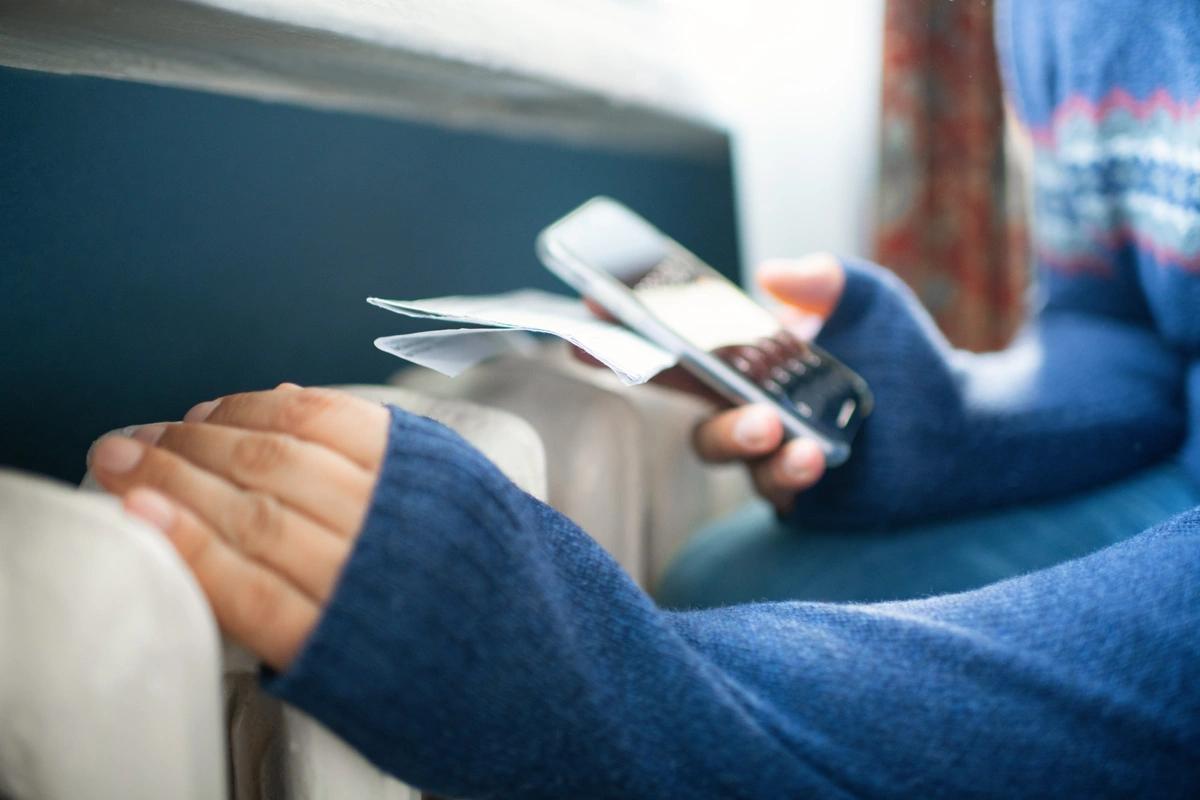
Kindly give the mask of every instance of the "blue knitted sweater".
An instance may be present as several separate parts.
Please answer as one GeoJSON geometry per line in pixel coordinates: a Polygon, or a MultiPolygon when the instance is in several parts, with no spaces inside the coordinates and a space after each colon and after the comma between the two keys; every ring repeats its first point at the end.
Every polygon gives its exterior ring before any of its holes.
{"type": "MultiPolygon", "coordinates": [[[[517,490],[464,441],[436,423],[394,411],[386,458],[363,531],[320,623],[287,673],[267,677],[268,688],[322,720],[380,767],[428,790],[467,797],[827,797],[1196,796],[1200,789],[1200,509],[1082,560],[964,594],[875,606],[783,603],[678,613],[660,611],[589,538],[561,515],[517,490]]],[[[1013,0],[998,17],[1005,72],[1037,144],[1037,240],[1045,303],[1018,347],[982,358],[952,353],[898,282],[870,265],[851,263],[846,299],[823,335],[825,345],[861,371],[874,386],[879,403],[852,460],[801,501],[797,518],[872,526],[1026,500],[1108,481],[1176,451],[1200,474],[1200,305],[1200,3],[1182,0],[1013,0]]]]}
{"type": "Polygon", "coordinates": [[[558,513],[521,492],[461,438],[436,423],[395,410],[385,464],[364,529],[317,628],[287,672],[267,678],[267,688],[325,723],[381,768],[426,790],[459,798],[738,798],[1195,797],[1200,788],[1200,509],[1096,555],[967,594],[874,605],[775,603],[690,612],[662,612],[590,538],[558,513]]]}
{"type": "Polygon", "coordinates": [[[1200,481],[1200,3],[1177,0],[1010,0],[997,13],[998,48],[1010,97],[1034,144],[1034,230],[1038,299],[1033,320],[1015,345],[1003,353],[978,356],[951,351],[904,286],[870,265],[852,263],[847,297],[821,336],[820,343],[861,372],[877,394],[877,413],[865,424],[854,459],[800,499],[794,521],[829,526],[877,526],[1051,497],[1122,477],[1179,450],[1190,473],[1200,481]]]}

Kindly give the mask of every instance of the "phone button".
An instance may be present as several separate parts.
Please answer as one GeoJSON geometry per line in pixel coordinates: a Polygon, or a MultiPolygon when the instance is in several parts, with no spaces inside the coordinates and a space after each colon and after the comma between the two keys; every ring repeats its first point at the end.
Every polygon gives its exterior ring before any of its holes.
{"type": "Polygon", "coordinates": [[[808,371],[808,367],[801,361],[795,358],[790,358],[785,361],[784,365],[787,370],[795,375],[802,376],[808,371]]]}
{"type": "Polygon", "coordinates": [[[779,399],[789,402],[788,398],[783,386],[773,380],[769,379],[760,383],[760,387],[769,394],[779,399]]]}
{"type": "Polygon", "coordinates": [[[759,385],[769,378],[771,371],[770,361],[762,351],[752,346],[744,345],[737,345],[721,348],[714,354],[737,371],[759,385]]]}

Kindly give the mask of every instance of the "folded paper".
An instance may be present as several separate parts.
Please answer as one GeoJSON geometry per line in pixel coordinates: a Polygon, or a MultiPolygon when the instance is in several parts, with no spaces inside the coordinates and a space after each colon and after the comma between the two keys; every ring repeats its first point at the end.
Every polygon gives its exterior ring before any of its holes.
{"type": "Polygon", "coordinates": [[[392,300],[368,298],[369,303],[393,312],[415,318],[483,326],[470,329],[459,328],[380,338],[375,343],[381,350],[451,376],[457,375],[486,359],[511,352],[528,352],[531,346],[529,333],[550,334],[563,339],[585,351],[610,368],[626,385],[643,384],[679,360],[676,355],[617,325],[595,318],[580,301],[537,290],[521,290],[502,294],[481,296],[453,296],[420,300],[392,300]]]}

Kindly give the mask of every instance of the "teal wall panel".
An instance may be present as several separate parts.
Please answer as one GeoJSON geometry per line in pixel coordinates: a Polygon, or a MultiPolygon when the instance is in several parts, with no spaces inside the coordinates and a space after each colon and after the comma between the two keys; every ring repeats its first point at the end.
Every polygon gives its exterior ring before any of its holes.
{"type": "Polygon", "coordinates": [[[411,323],[365,304],[365,296],[416,297],[450,293],[494,292],[524,286],[559,288],[533,257],[533,237],[544,224],[594,193],[621,198],[729,274],[738,272],[730,164],[576,148],[134,84],[0,69],[0,454],[0,463],[73,480],[82,474],[84,453],[95,435],[122,424],[178,417],[196,400],[291,380],[307,384],[383,380],[401,364],[372,347],[374,337],[418,329],[411,323]]]}

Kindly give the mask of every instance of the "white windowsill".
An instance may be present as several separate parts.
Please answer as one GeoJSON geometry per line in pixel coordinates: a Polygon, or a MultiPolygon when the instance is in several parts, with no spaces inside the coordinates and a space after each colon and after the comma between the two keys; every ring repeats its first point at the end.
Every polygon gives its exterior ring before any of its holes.
{"type": "Polygon", "coordinates": [[[681,43],[666,11],[654,0],[94,0],[5,0],[0,6],[0,64],[44,71],[125,79],[305,105],[422,120],[459,127],[704,157],[724,153],[725,134],[679,57],[681,43]]]}

